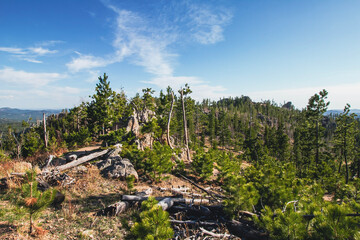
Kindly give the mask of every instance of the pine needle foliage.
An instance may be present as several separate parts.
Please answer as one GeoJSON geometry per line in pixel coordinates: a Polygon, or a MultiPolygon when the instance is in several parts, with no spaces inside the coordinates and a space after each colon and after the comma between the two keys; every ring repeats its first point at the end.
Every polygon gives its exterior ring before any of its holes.
{"type": "Polygon", "coordinates": [[[161,207],[157,205],[157,201],[151,197],[149,199],[143,202],[141,207],[142,211],[140,214],[140,219],[132,226],[131,231],[132,239],[145,240],[163,240],[172,238],[173,234],[173,231],[170,225],[169,218],[169,214],[165,211],[163,211],[161,207]]]}
{"type": "Polygon", "coordinates": [[[27,171],[25,177],[25,181],[22,185],[15,203],[18,208],[24,209],[29,216],[29,233],[32,234],[33,220],[39,217],[42,211],[48,207],[53,201],[56,193],[56,189],[49,189],[43,192],[38,190],[38,183],[36,180],[36,175],[35,171],[27,171]]]}

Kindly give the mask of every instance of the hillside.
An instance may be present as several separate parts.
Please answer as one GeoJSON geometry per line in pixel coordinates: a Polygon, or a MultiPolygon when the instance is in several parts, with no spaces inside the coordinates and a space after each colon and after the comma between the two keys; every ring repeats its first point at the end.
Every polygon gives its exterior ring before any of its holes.
{"type": "Polygon", "coordinates": [[[41,120],[43,117],[43,113],[45,113],[47,117],[48,116],[52,114],[57,114],[61,112],[61,110],[54,109],[36,110],[26,110],[14,108],[10,108],[4,107],[0,109],[0,119],[19,121],[21,122],[23,120],[28,121],[30,117],[32,120],[30,121],[36,122],[36,120],[41,120]]]}
{"type": "Polygon", "coordinates": [[[43,125],[29,127],[26,131],[16,132],[10,129],[3,134],[0,156],[1,162],[1,187],[5,192],[0,203],[4,207],[0,212],[4,228],[11,232],[10,236],[46,235],[49,239],[58,239],[70,234],[71,238],[160,239],[214,239],[218,238],[247,239],[357,239],[359,226],[360,162],[360,121],[350,114],[350,108],[337,116],[324,116],[329,106],[326,89],[310,97],[308,107],[300,111],[291,107],[281,107],[271,101],[255,102],[246,96],[211,101],[207,99],[197,102],[191,98],[191,88],[187,85],[176,93],[170,88],[156,96],[151,88],[143,89],[143,93],[128,100],[123,91],[119,93],[112,90],[106,74],[100,79],[91,100],[56,116],[50,115],[46,122],[46,134],[43,125]],[[26,189],[38,183],[21,178],[25,170],[32,167],[37,170],[37,179],[43,191],[51,186],[61,192],[56,208],[47,208],[32,226],[23,215],[18,216],[14,204],[31,208],[42,195],[36,192],[37,199],[26,189]],[[30,226],[41,227],[41,231],[26,230],[30,226]],[[73,152],[70,150],[90,145],[90,147],[73,152]],[[101,148],[93,150],[94,143],[101,148]]]}

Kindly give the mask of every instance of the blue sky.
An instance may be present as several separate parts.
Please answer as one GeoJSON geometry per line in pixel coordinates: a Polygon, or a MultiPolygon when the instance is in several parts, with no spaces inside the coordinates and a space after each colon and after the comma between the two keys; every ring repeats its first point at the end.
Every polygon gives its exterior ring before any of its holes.
{"type": "Polygon", "coordinates": [[[55,108],[70,108],[90,99],[89,95],[93,94],[97,77],[106,72],[114,90],[124,90],[129,98],[146,87],[152,87],[157,93],[169,85],[176,89],[188,83],[193,91],[192,97],[198,100],[209,98],[216,100],[223,97],[247,95],[256,101],[273,100],[280,104],[290,100],[299,109],[305,107],[310,96],[325,88],[329,93],[330,109],[341,109],[349,102],[353,108],[360,108],[360,68],[360,1],[342,1],[234,0],[202,1],[142,0],[114,1],[108,0],[65,0],[53,1],[1,0],[0,5],[0,107],[10,107],[34,109],[55,108]]]}

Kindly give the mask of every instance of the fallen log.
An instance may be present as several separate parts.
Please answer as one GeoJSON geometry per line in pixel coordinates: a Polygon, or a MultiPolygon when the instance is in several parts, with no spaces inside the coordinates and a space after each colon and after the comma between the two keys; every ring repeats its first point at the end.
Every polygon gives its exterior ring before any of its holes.
{"type": "Polygon", "coordinates": [[[77,166],[87,162],[104,155],[108,153],[110,151],[108,150],[102,150],[104,151],[96,152],[91,154],[80,158],[76,160],[61,166],[55,168],[59,171],[63,171],[77,166]]]}
{"type": "Polygon", "coordinates": [[[230,233],[236,236],[241,238],[245,238],[248,240],[265,240],[269,239],[269,237],[267,233],[261,232],[257,230],[250,226],[249,226],[245,223],[234,220],[233,220],[226,222],[226,225],[230,233]]]}
{"type": "MultiPolygon", "coordinates": [[[[158,201],[160,201],[166,198],[171,198],[171,199],[174,203],[178,203],[195,204],[206,204],[210,203],[210,200],[208,199],[198,199],[182,198],[167,196],[169,197],[156,197],[155,199],[158,201]]],[[[150,197],[145,196],[131,195],[122,195],[122,201],[144,201],[148,199],[150,197]]]]}
{"type": "Polygon", "coordinates": [[[170,220],[170,223],[175,224],[182,224],[191,225],[204,226],[213,227],[217,227],[223,224],[220,223],[218,222],[208,222],[202,221],[186,220],[183,221],[179,220],[170,220]]]}
{"type": "Polygon", "coordinates": [[[209,235],[216,238],[228,238],[233,236],[229,234],[224,233],[226,234],[218,234],[208,231],[205,229],[201,227],[199,229],[205,234],[209,235]]]}
{"type": "Polygon", "coordinates": [[[164,199],[160,201],[159,201],[157,205],[160,206],[161,206],[162,210],[166,211],[167,210],[171,208],[173,206],[174,202],[171,198],[166,198],[164,199]]]}
{"type": "Polygon", "coordinates": [[[129,208],[130,204],[127,202],[120,201],[113,204],[112,204],[101,210],[96,213],[97,216],[116,216],[119,214],[124,212],[129,208]]]}
{"type": "Polygon", "coordinates": [[[223,199],[227,197],[217,194],[213,193],[205,189],[197,184],[193,181],[189,179],[181,174],[178,174],[180,177],[189,182],[193,185],[206,193],[210,196],[215,200],[219,202],[221,201],[217,198],[219,198],[223,199]]]}

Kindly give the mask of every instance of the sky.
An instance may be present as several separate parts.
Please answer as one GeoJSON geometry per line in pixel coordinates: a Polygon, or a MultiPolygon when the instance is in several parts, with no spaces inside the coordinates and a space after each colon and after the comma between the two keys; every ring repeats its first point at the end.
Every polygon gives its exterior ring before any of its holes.
{"type": "Polygon", "coordinates": [[[306,107],[309,98],[323,89],[328,91],[329,109],[343,109],[347,102],[354,108],[360,109],[360,1],[354,0],[339,1],[281,0],[134,0],[35,0],[0,0],[0,106],[25,109],[58,109],[71,108],[89,100],[95,89],[99,75],[107,74],[113,90],[118,91],[124,90],[129,99],[148,86],[156,90],[155,95],[170,85],[175,91],[188,83],[192,91],[191,97],[199,101],[205,98],[216,100],[227,97],[248,96],[255,101],[271,100],[280,105],[290,101],[299,109],[306,107]]]}

